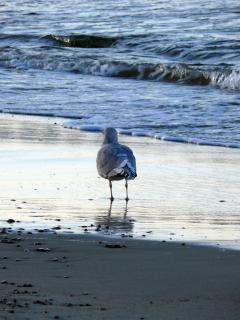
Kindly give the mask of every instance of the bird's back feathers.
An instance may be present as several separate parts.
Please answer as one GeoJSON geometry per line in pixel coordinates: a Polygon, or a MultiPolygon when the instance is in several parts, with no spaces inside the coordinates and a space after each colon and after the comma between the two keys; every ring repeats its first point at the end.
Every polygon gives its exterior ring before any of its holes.
{"type": "Polygon", "coordinates": [[[128,180],[133,179],[137,176],[136,169],[136,162],[135,158],[131,149],[124,145],[117,143],[110,143],[108,144],[104,144],[98,153],[97,158],[97,167],[99,175],[104,178],[111,180],[117,180],[126,179],[128,180]]]}

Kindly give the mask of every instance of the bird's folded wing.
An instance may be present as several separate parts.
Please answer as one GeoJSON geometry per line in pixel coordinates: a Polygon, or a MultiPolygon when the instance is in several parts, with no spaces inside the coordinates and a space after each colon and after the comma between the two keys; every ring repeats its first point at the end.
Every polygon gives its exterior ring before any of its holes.
{"type": "Polygon", "coordinates": [[[110,173],[111,176],[121,173],[123,167],[127,164],[132,167],[135,168],[136,164],[134,156],[132,152],[128,147],[121,145],[114,146],[110,145],[106,145],[108,146],[104,146],[99,150],[97,158],[97,166],[99,174],[103,177],[108,178],[110,173]]]}

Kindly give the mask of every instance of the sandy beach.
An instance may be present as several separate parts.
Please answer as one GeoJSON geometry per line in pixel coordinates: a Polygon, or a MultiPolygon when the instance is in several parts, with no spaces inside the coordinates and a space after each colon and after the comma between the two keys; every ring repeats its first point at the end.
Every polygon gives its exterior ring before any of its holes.
{"type": "Polygon", "coordinates": [[[236,0],[222,1],[197,0],[142,1],[70,0],[46,1],[12,0],[0,2],[0,262],[0,320],[240,320],[240,61],[239,26],[240,3],[236,0]],[[117,142],[116,131],[119,143],[129,146],[136,159],[128,149],[108,144],[96,163],[98,152],[104,141],[117,142]],[[110,182],[100,176],[128,177],[128,190],[125,180],[110,182]],[[117,130],[104,130],[110,127],[117,130]]]}
{"type": "Polygon", "coordinates": [[[129,240],[122,241],[104,240],[89,236],[33,235],[1,235],[1,254],[0,259],[1,279],[0,319],[164,319],[168,320],[179,319],[215,319],[238,320],[240,309],[239,285],[240,281],[239,267],[240,259],[240,253],[235,251],[223,251],[202,247],[183,246],[179,244],[170,244],[157,242],[129,240]]]}
{"type": "Polygon", "coordinates": [[[239,288],[240,278],[239,271],[240,251],[228,250],[228,247],[239,249],[238,196],[240,151],[232,149],[203,147],[177,144],[138,138],[121,136],[121,141],[131,146],[137,157],[139,172],[138,179],[130,184],[130,200],[126,212],[124,197],[124,186],[120,183],[113,184],[116,197],[110,215],[107,182],[96,177],[95,158],[101,139],[101,134],[80,132],[63,128],[61,119],[42,120],[41,118],[1,115],[0,136],[1,167],[0,274],[0,319],[185,319],[239,320],[240,307],[239,288]],[[217,248],[189,244],[214,244],[217,248]],[[101,224],[100,233],[95,230],[101,224]]]}

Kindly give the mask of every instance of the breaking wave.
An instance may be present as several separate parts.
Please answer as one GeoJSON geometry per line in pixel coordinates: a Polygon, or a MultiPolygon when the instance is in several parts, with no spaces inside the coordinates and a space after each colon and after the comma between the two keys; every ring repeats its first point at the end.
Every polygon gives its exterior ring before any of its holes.
{"type": "Polygon", "coordinates": [[[9,46],[0,47],[0,66],[5,68],[28,69],[39,69],[51,71],[58,71],[71,72],[99,76],[128,78],[137,80],[160,81],[173,82],[194,85],[212,85],[224,89],[240,90],[240,70],[237,66],[223,65],[209,65],[178,63],[155,63],[115,60],[87,57],[89,56],[78,56],[51,55],[40,53],[26,54],[23,50],[9,46]]]}

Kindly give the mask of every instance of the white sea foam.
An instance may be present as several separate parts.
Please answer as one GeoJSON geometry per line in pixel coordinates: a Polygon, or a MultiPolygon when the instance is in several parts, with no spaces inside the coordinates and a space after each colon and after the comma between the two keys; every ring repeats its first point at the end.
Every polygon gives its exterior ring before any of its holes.
{"type": "Polygon", "coordinates": [[[80,124],[78,120],[71,120],[64,122],[64,127],[69,129],[73,129],[85,131],[94,132],[99,132],[103,131],[104,127],[99,125],[84,125],[80,124]]]}
{"type": "Polygon", "coordinates": [[[215,85],[223,89],[239,90],[240,88],[240,69],[236,67],[234,69],[229,72],[225,73],[217,72],[212,72],[211,75],[211,84],[215,85]]]}
{"type": "MultiPolygon", "coordinates": [[[[207,146],[215,146],[233,148],[240,148],[240,144],[222,143],[213,143],[210,141],[204,141],[201,139],[192,138],[188,137],[177,137],[161,134],[154,132],[146,130],[125,129],[117,128],[118,133],[124,135],[135,136],[140,138],[141,137],[147,137],[159,140],[180,143],[184,143],[200,145],[207,146]]],[[[64,127],[66,128],[85,131],[92,132],[102,132],[106,126],[96,125],[84,125],[80,124],[78,120],[70,120],[72,121],[67,121],[64,123],[64,127]]]]}

